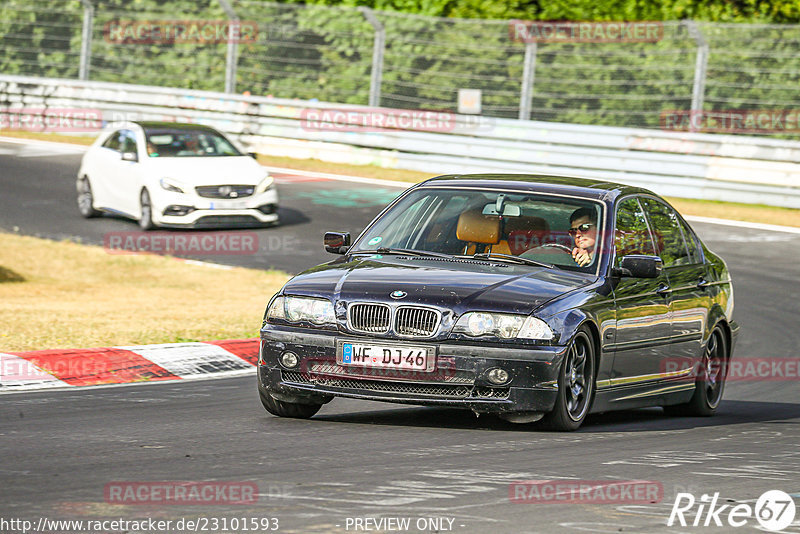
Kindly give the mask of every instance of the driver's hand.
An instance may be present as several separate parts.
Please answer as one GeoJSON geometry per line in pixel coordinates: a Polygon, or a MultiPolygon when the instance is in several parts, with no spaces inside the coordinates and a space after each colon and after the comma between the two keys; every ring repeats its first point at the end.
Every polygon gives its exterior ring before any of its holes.
{"type": "Polygon", "coordinates": [[[572,251],[572,256],[575,261],[579,266],[583,266],[588,265],[592,261],[589,253],[587,250],[576,247],[572,251]]]}

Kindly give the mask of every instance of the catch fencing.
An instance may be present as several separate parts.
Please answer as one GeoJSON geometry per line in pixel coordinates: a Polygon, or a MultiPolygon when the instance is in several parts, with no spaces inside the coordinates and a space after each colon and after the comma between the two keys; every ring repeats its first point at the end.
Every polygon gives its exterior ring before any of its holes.
{"type": "MultiPolygon", "coordinates": [[[[0,0],[0,72],[5,74],[124,83],[406,109],[458,111],[459,90],[471,90],[472,103],[480,90],[479,114],[488,117],[641,128],[665,128],[663,113],[674,111],[770,110],[779,112],[800,109],[800,25],[726,24],[686,21],[658,22],[658,38],[644,41],[633,38],[548,38],[541,26],[535,38],[520,38],[513,21],[439,18],[357,8],[271,3],[254,0],[190,0],[123,2],[116,0],[0,0]],[[170,39],[170,29],[195,22],[212,33],[186,39],[170,39]],[[213,33],[226,25],[236,27],[236,38],[220,39],[213,33]]],[[[800,140],[800,127],[749,130],[749,132],[800,140]]],[[[703,131],[705,124],[689,124],[688,130],[703,131]]]]}

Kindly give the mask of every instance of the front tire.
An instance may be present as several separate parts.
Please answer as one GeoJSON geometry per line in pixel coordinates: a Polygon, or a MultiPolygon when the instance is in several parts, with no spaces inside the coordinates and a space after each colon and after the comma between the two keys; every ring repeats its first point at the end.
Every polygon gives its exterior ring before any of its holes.
{"type": "Polygon", "coordinates": [[[316,414],[321,408],[322,404],[303,404],[277,400],[272,397],[269,393],[259,390],[259,396],[262,404],[266,411],[273,415],[280,417],[307,419],[316,414]]]}
{"type": "Polygon", "coordinates": [[[148,191],[145,188],[140,195],[140,207],[141,213],[139,223],[140,228],[144,231],[148,231],[155,228],[152,218],[152,205],[148,191]]]}
{"type": "Polygon", "coordinates": [[[83,177],[78,181],[77,190],[78,188],[77,201],[79,211],[82,217],[87,218],[93,218],[99,216],[101,212],[95,209],[93,195],[90,182],[87,177],[83,177]]]}
{"type": "Polygon", "coordinates": [[[592,335],[586,327],[581,327],[576,333],[567,350],[558,379],[558,392],[553,411],[545,415],[543,419],[543,426],[556,431],[573,431],[580,427],[589,412],[595,391],[595,345],[592,339],[592,335]]]}
{"type": "Polygon", "coordinates": [[[688,403],[663,407],[668,415],[708,417],[715,414],[723,395],[728,363],[728,350],[726,337],[720,326],[716,326],[712,332],[703,350],[703,354],[696,380],[694,394],[688,403]]]}

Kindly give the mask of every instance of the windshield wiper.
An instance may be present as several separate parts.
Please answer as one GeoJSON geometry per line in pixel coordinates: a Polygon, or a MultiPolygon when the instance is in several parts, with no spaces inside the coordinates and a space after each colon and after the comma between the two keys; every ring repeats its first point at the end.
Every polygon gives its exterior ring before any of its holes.
{"type": "Polygon", "coordinates": [[[476,259],[493,260],[491,259],[510,260],[522,264],[538,266],[553,269],[554,265],[522,257],[498,253],[477,253],[471,256],[472,258],[476,259]]]}
{"type": "Polygon", "coordinates": [[[431,257],[452,258],[452,255],[444,253],[420,250],[397,248],[391,248],[381,247],[375,250],[361,250],[351,252],[354,254],[370,253],[371,254],[388,254],[409,255],[431,257]]]}

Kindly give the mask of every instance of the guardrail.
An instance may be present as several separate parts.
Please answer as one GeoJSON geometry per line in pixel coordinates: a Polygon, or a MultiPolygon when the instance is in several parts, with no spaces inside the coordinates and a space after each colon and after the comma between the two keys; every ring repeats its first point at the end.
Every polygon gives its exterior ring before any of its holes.
{"type": "Polygon", "coordinates": [[[103,122],[126,120],[179,120],[213,125],[261,153],[358,164],[371,163],[386,167],[419,170],[434,173],[506,172],[547,173],[577,175],[641,186],[667,196],[764,204],[800,208],[800,142],[731,135],[679,133],[652,130],[513,120],[434,112],[389,109],[146,86],[0,75],[0,117],[29,113],[38,114],[66,108],[97,111],[103,122]]]}

